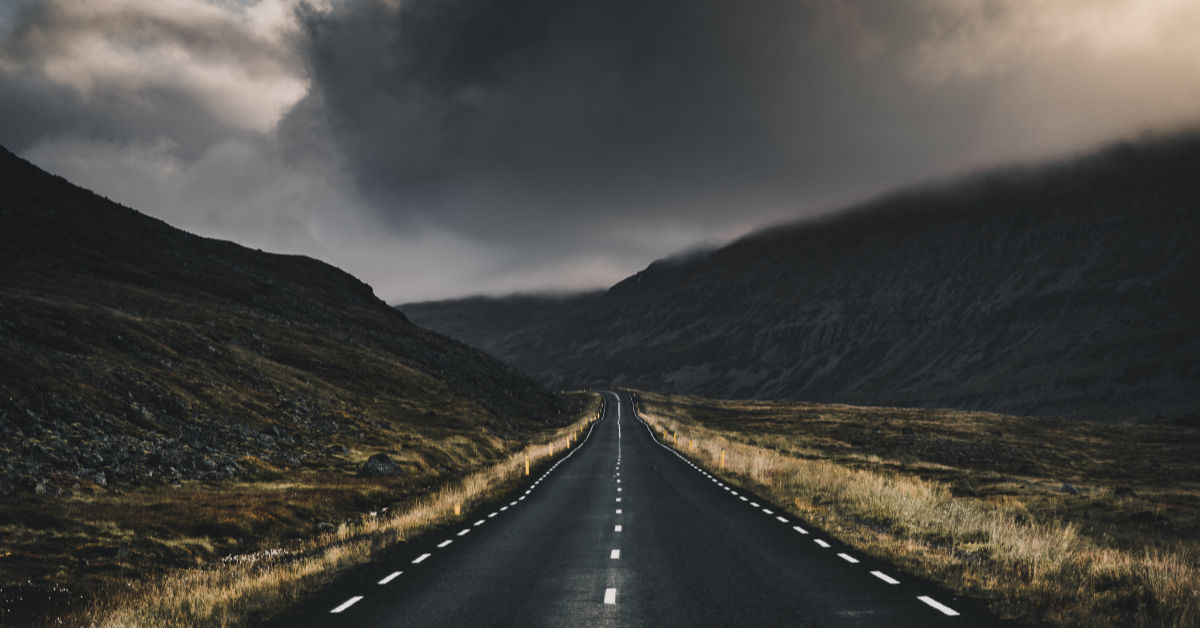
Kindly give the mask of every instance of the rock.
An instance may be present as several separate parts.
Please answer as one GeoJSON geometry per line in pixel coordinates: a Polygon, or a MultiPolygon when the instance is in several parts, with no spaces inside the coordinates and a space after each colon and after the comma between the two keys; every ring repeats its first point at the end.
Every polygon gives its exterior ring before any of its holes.
{"type": "Polygon", "coordinates": [[[1070,483],[1064,482],[1060,488],[1060,492],[1073,495],[1077,495],[1081,492],[1070,483]]]}
{"type": "Polygon", "coordinates": [[[334,530],[336,528],[331,523],[324,521],[320,521],[317,525],[317,532],[325,532],[334,530]]]}
{"type": "Polygon", "coordinates": [[[104,471],[100,471],[93,476],[93,481],[100,486],[107,486],[107,477],[104,471]]]}
{"type": "Polygon", "coordinates": [[[374,454],[363,465],[358,473],[359,477],[373,477],[398,474],[400,470],[387,454],[374,454]]]}

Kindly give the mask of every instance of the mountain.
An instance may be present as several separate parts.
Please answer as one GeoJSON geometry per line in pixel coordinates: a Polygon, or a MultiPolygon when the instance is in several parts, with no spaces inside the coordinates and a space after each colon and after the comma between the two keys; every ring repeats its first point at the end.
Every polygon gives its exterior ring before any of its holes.
{"type": "MultiPolygon", "coordinates": [[[[477,455],[449,459],[428,443],[454,434],[489,435],[512,444],[548,424],[565,420],[559,400],[542,386],[478,350],[416,326],[373,294],[370,286],[327,264],[306,257],[269,254],[190,234],[79,188],[0,148],[0,493],[55,494],[82,487],[157,485],[191,479],[211,481],[251,476],[265,464],[284,470],[308,468],[375,448],[404,451],[436,476],[479,460],[477,455]]],[[[481,448],[474,452],[486,458],[497,452],[481,448]]]]}
{"type": "Polygon", "coordinates": [[[1200,403],[1200,134],[1119,144],[1089,155],[1036,167],[1014,167],[947,184],[904,190],[829,216],[754,233],[724,247],[684,258],[661,260],[603,292],[561,297],[476,298],[399,306],[413,321],[478,346],[549,384],[605,383],[726,398],[765,398],[987,410],[1100,419],[1196,415],[1200,403]]]}

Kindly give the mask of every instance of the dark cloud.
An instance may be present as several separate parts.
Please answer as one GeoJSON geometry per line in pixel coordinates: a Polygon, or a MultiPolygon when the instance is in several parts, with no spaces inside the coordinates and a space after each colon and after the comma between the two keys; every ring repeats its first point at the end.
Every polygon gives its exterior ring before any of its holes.
{"type": "Polygon", "coordinates": [[[17,0],[0,4],[0,140],[39,164],[186,228],[262,247],[321,256],[366,279],[390,300],[411,300],[475,292],[602,286],[672,251],[733,238],[754,227],[824,211],[904,183],[944,177],[999,163],[1058,155],[1140,132],[1178,127],[1200,119],[1199,4],[1137,0],[964,2],[957,0],[753,0],[127,0],[99,3],[65,0],[17,0]]]}
{"type": "MultiPolygon", "coordinates": [[[[401,218],[416,215],[492,236],[541,223],[567,229],[588,214],[607,221],[646,213],[677,219],[718,220],[737,203],[766,203],[796,196],[819,197],[851,169],[860,182],[877,164],[881,151],[918,147],[902,120],[919,102],[894,113],[878,106],[901,88],[903,70],[866,47],[884,45],[860,22],[816,32],[829,17],[826,5],[783,2],[585,0],[581,2],[420,0],[402,3],[357,2],[330,13],[310,13],[305,19],[312,94],[323,100],[336,145],[347,155],[354,177],[390,211],[401,218]]],[[[922,117],[940,115],[935,101],[916,108],[922,117]]]]}

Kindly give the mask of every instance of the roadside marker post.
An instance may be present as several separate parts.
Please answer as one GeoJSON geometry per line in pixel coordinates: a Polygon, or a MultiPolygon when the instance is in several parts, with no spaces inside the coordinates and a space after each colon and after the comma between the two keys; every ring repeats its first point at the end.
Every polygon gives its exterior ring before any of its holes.
{"type": "Polygon", "coordinates": [[[720,463],[720,467],[721,471],[724,471],[725,467],[725,448],[722,448],[721,453],[720,463]]]}
{"type": "Polygon", "coordinates": [[[527,453],[525,456],[525,474],[527,477],[530,473],[529,458],[527,453]]]}

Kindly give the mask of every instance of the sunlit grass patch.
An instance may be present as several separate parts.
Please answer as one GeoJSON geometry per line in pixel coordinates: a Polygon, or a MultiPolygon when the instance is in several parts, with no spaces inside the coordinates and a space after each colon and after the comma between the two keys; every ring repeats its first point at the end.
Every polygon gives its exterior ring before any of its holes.
{"type": "Polygon", "coordinates": [[[678,432],[680,450],[711,470],[767,496],[847,542],[955,590],[984,598],[1000,615],[1031,622],[1064,625],[1194,626],[1200,623],[1200,576],[1195,528],[1200,505],[1195,498],[1200,458],[1192,453],[1199,435],[1193,426],[1042,421],[978,413],[786,403],[747,404],[640,393],[639,414],[672,444],[678,432]],[[1144,455],[1184,472],[1167,482],[1136,461],[1144,455]],[[1079,485],[1077,496],[1060,490],[1065,479],[1079,485]],[[1113,485],[1125,486],[1119,497],[1113,485]]]}

